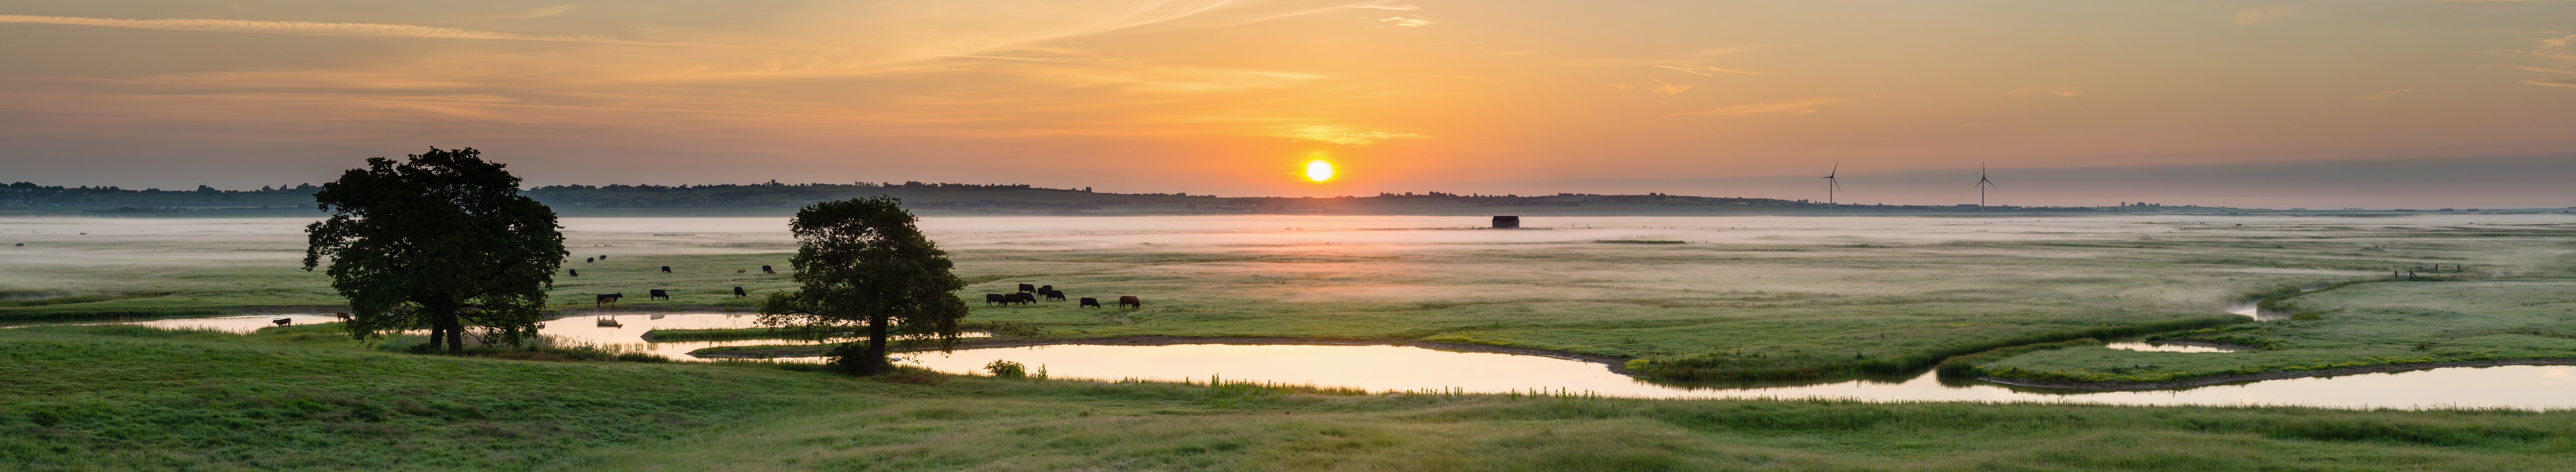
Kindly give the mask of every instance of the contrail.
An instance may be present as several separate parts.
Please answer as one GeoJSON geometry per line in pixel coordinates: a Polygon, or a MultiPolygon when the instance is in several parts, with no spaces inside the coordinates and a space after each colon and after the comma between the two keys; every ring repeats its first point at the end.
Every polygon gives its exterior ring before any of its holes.
{"type": "Polygon", "coordinates": [[[535,36],[501,32],[452,28],[386,24],[204,19],[165,19],[143,20],[16,15],[0,15],[0,22],[81,25],[167,30],[310,35],[335,36],[376,36],[569,42],[690,46],[714,46],[708,45],[630,41],[596,36],[535,36]]]}

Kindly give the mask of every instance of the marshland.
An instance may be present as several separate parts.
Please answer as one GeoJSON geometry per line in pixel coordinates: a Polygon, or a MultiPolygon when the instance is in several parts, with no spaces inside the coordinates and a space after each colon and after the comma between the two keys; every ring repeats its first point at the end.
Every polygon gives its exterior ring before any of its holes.
{"type": "Polygon", "coordinates": [[[570,274],[556,275],[543,346],[481,350],[464,356],[418,354],[416,335],[353,341],[326,314],[344,309],[323,275],[299,270],[305,218],[24,218],[1,221],[8,290],[0,338],[10,394],[0,417],[9,457],[26,469],[637,469],[682,470],[1222,469],[1485,470],[2307,468],[2364,470],[2395,463],[2450,470],[2529,470],[2569,460],[2576,430],[2567,420],[2576,315],[2569,293],[2576,218],[2552,215],[2301,216],[1571,216],[1528,219],[1529,230],[1492,230],[1465,216],[929,217],[920,225],[957,262],[974,334],[956,352],[906,351],[901,374],[855,380],[817,368],[810,334],[754,324],[758,297],[796,287],[782,272],[793,246],[781,217],[565,218],[570,274]],[[1050,285],[1075,297],[1141,297],[1142,308],[1085,308],[1068,301],[985,306],[981,293],[1013,293],[1021,283],[1050,285]],[[2249,302],[2294,315],[2266,321],[2228,311],[2249,302]],[[993,361],[1013,361],[1046,378],[994,376],[993,361]]]}

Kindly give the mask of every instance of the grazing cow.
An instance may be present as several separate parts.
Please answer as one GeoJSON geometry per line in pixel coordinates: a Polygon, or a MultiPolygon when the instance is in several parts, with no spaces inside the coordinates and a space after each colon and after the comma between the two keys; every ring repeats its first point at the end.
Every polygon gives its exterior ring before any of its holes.
{"type": "Polygon", "coordinates": [[[569,276],[574,277],[578,277],[578,269],[568,269],[569,276]]]}
{"type": "Polygon", "coordinates": [[[738,286],[733,287],[733,294],[738,298],[746,297],[747,293],[742,287],[738,286]]]}
{"type": "Polygon", "coordinates": [[[618,302],[622,297],[622,293],[617,293],[615,294],[597,294],[595,300],[595,306],[599,306],[608,303],[618,302]]]}
{"type": "Polygon", "coordinates": [[[597,256],[597,260],[604,260],[608,257],[604,255],[599,255],[601,256],[597,256]]]}
{"type": "Polygon", "coordinates": [[[660,266],[660,271],[664,273],[671,273],[672,271],[670,266],[660,266]]]}
{"type": "Polygon", "coordinates": [[[337,312],[335,314],[338,321],[345,322],[351,321],[353,318],[351,314],[346,312],[337,312]]]}
{"type": "Polygon", "coordinates": [[[1012,303],[1030,304],[1036,302],[1036,297],[1026,292],[1020,292],[1007,295],[1012,303]]]}
{"type": "Polygon", "coordinates": [[[774,273],[772,266],[766,265],[762,265],[761,270],[765,273],[774,273]]]}
{"type": "Polygon", "coordinates": [[[743,273],[747,273],[747,270],[738,269],[737,272],[739,274],[743,273]]]}
{"type": "Polygon", "coordinates": [[[1079,299],[1080,304],[1079,307],[1102,307],[1097,298],[1086,297],[1079,299]]]}
{"type": "Polygon", "coordinates": [[[989,294],[985,294],[985,301],[988,305],[998,302],[1003,303],[1007,305],[1009,302],[1009,298],[1002,294],[987,293],[989,294]]]}
{"type": "Polygon", "coordinates": [[[1032,292],[1036,291],[1036,286],[1031,284],[1027,284],[1018,284],[1018,292],[1032,292]]]}
{"type": "Polygon", "coordinates": [[[1141,301],[1138,297],[1132,296],[1119,296],[1119,304],[1123,307],[1128,307],[1141,308],[1141,301]]]}
{"type": "Polygon", "coordinates": [[[1056,290],[1046,290],[1041,293],[1047,300],[1066,300],[1067,296],[1062,291],[1056,290]]]}
{"type": "Polygon", "coordinates": [[[655,299],[669,300],[670,296],[667,291],[660,289],[649,289],[648,300],[655,299]]]}
{"type": "Polygon", "coordinates": [[[293,322],[291,318],[278,318],[271,321],[278,326],[284,326],[289,325],[293,322]]]}
{"type": "Polygon", "coordinates": [[[591,263],[595,262],[595,258],[585,258],[585,263],[591,263]]]}

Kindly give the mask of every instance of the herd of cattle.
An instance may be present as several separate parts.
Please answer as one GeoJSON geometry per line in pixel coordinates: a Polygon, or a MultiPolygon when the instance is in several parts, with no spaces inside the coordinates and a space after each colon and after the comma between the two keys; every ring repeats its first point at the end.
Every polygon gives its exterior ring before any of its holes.
{"type": "MultiPolygon", "coordinates": [[[[1050,286],[1039,286],[1028,284],[1018,284],[1019,292],[1007,294],[985,294],[985,302],[989,305],[993,303],[1000,303],[1006,306],[1015,303],[1023,304],[1036,303],[1041,296],[1046,300],[1067,300],[1065,293],[1050,286]]],[[[1118,303],[1123,307],[1141,308],[1141,300],[1134,296],[1119,296],[1118,303]]],[[[1079,307],[1103,307],[1097,298],[1079,298],[1079,307]]]]}
{"type": "MultiPolygon", "coordinates": [[[[1067,294],[1050,286],[1039,286],[1031,284],[1018,284],[1019,291],[1011,294],[985,294],[986,304],[1001,303],[1007,306],[1014,303],[1027,304],[1039,302],[1041,297],[1050,301],[1068,300],[1067,294]]],[[[595,294],[595,306],[603,306],[620,301],[625,295],[621,293],[595,294]]],[[[1141,300],[1134,296],[1120,296],[1117,303],[1123,307],[1141,308],[1141,300]]],[[[671,299],[668,291],[661,289],[650,289],[648,299],[671,299]]],[[[1079,307],[1104,307],[1097,298],[1079,298],[1079,307]]],[[[732,294],[738,298],[747,297],[748,293],[742,286],[732,287],[732,294]]],[[[772,266],[765,265],[760,268],[765,274],[776,274],[772,266]]],[[[585,263],[606,259],[604,255],[585,259],[585,263]]],[[[671,266],[658,266],[661,273],[672,273],[671,266]]],[[[576,269],[568,272],[570,276],[579,277],[576,269]]],[[[747,270],[737,270],[737,273],[747,273],[747,270]]]]}

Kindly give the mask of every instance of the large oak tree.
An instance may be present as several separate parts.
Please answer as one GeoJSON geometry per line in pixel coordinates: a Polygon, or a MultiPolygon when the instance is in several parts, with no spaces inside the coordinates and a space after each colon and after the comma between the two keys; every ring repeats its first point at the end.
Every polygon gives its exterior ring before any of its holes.
{"type": "Polygon", "coordinates": [[[774,293],[762,302],[760,324],[796,328],[821,340],[846,340],[833,351],[834,364],[854,375],[877,375],[889,370],[885,360],[890,337],[897,336],[931,344],[944,351],[956,347],[967,306],[952,293],[967,285],[952,273],[953,263],[916,226],[917,218],[901,208],[899,198],[879,197],[817,203],[802,208],[790,222],[791,233],[800,241],[799,253],[790,260],[800,291],[774,293]],[[867,341],[863,350],[851,344],[860,339],[867,341]]]}
{"type": "Polygon", "coordinates": [[[333,287],[350,301],[354,319],[349,326],[352,336],[363,338],[427,325],[433,346],[461,354],[465,330],[477,327],[484,344],[516,344],[535,333],[554,274],[567,255],[554,211],[519,193],[520,179],[504,170],[505,165],[482,160],[475,149],[443,150],[434,148],[400,163],[384,158],[369,158],[365,169],[352,169],[314,194],[319,206],[333,215],[308,226],[309,245],[303,268],[311,271],[328,258],[333,287]]]}

